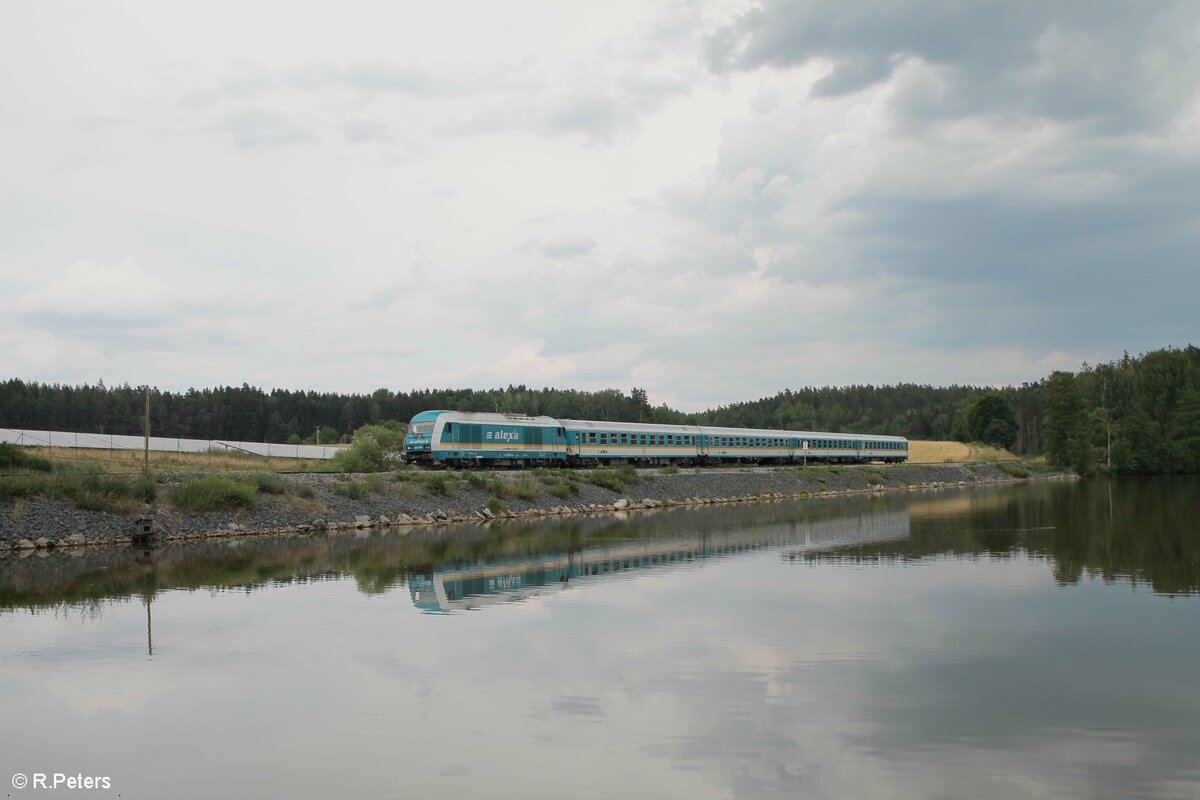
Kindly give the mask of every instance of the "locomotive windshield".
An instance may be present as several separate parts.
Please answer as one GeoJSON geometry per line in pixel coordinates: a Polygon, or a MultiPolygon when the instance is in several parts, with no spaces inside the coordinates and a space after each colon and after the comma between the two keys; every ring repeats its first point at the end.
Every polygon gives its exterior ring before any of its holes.
{"type": "Polygon", "coordinates": [[[431,433],[433,428],[434,422],[422,422],[409,425],[409,433],[418,435],[431,433]]]}

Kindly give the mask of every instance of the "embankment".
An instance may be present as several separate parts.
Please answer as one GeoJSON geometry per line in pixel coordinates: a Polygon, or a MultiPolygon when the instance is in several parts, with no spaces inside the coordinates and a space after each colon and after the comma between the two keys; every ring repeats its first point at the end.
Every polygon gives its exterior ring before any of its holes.
{"type": "MultiPolygon", "coordinates": [[[[498,519],[611,512],[615,510],[771,500],[777,498],[827,497],[854,493],[911,490],[1024,480],[1070,478],[1060,473],[1041,473],[1021,464],[912,464],[894,466],[753,468],[504,472],[460,474],[405,471],[367,476],[318,474],[279,475],[271,492],[258,494],[249,508],[184,513],[171,505],[172,489],[198,477],[187,473],[159,474],[159,502],[143,511],[152,517],[160,539],[175,540],[379,526],[402,526],[435,523],[479,523],[498,519]]],[[[15,552],[125,543],[134,530],[137,517],[79,508],[67,501],[35,498],[0,503],[0,550],[15,552]]],[[[254,486],[254,475],[230,473],[232,477],[254,486]]]]}

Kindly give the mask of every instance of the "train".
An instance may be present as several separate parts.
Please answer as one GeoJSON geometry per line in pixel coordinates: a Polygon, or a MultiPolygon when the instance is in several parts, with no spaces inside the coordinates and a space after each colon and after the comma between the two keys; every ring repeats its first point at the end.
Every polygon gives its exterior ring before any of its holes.
{"type": "Polygon", "coordinates": [[[431,410],[418,413],[411,420],[406,433],[403,457],[407,463],[446,468],[499,467],[580,467],[606,465],[668,466],[700,466],[726,464],[901,463],[908,459],[908,441],[904,437],[842,433],[563,419],[502,413],[431,410]]]}

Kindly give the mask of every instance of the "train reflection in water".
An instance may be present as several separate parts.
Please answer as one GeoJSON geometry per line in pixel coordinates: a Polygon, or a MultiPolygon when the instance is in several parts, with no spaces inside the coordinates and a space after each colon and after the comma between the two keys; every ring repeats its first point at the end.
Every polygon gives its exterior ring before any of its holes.
{"type": "Polygon", "coordinates": [[[779,550],[785,559],[794,559],[798,553],[834,550],[843,547],[902,540],[909,537],[909,518],[907,509],[761,526],[746,530],[644,540],[632,540],[517,560],[486,562],[442,568],[432,574],[410,574],[409,589],[414,606],[428,613],[445,613],[525,600],[608,577],[626,575],[634,572],[685,567],[713,559],[766,550],[779,550]]]}

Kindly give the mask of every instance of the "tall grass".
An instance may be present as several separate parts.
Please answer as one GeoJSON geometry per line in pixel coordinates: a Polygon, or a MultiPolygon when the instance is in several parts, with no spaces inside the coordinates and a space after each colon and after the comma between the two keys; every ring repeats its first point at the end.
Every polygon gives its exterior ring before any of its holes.
{"type": "Polygon", "coordinates": [[[254,480],[257,491],[262,494],[277,495],[282,495],[287,493],[288,489],[288,484],[282,477],[275,473],[263,472],[259,472],[254,475],[254,480]]]}
{"type": "Polygon", "coordinates": [[[177,509],[185,512],[200,513],[212,511],[228,511],[252,508],[256,501],[256,485],[234,480],[228,477],[212,475],[188,480],[171,488],[168,494],[169,501],[177,509]]]}
{"type": "Polygon", "coordinates": [[[13,501],[34,497],[67,500],[84,509],[129,514],[136,512],[143,502],[153,502],[157,496],[157,486],[152,476],[143,475],[113,475],[105,473],[96,464],[64,465],[46,470],[34,456],[32,461],[21,459],[25,465],[19,473],[0,476],[0,500],[13,501]]]}
{"type": "Polygon", "coordinates": [[[24,448],[8,443],[0,443],[0,470],[6,471],[15,470],[24,470],[42,472],[51,472],[52,465],[50,460],[30,453],[24,448]]]}
{"type": "Polygon", "coordinates": [[[539,491],[539,486],[537,481],[529,475],[521,475],[513,485],[509,489],[510,494],[515,497],[529,501],[534,501],[538,497],[539,491]]]}
{"type": "Polygon", "coordinates": [[[637,481],[637,472],[632,466],[626,465],[615,469],[604,467],[598,468],[588,475],[589,481],[595,485],[617,492],[622,492],[630,485],[637,481]]]}

